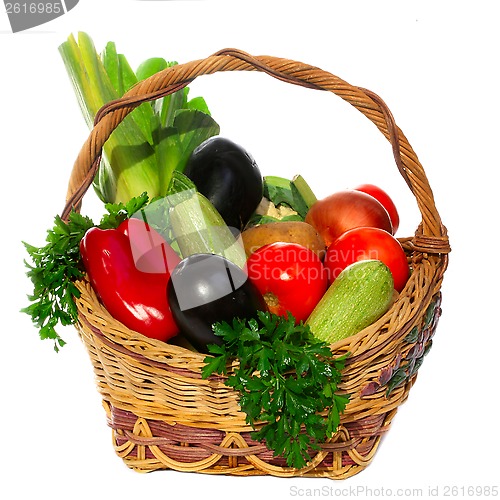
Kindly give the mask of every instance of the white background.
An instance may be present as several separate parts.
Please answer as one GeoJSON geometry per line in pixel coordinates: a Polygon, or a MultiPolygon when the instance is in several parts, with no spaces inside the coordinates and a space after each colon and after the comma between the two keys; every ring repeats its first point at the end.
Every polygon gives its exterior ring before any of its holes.
{"type": "MultiPolygon", "coordinates": [[[[187,498],[287,498],[304,494],[333,496],[330,486],[345,498],[362,491],[368,496],[396,496],[398,489],[420,489],[423,497],[449,486],[498,486],[498,417],[494,407],[498,394],[499,323],[498,318],[498,214],[497,193],[499,128],[498,27],[493,1],[460,2],[450,1],[261,2],[82,0],[72,11],[57,20],[25,32],[12,34],[4,9],[0,13],[0,157],[3,213],[1,302],[3,315],[1,370],[1,489],[11,492],[3,498],[187,498]],[[31,286],[24,273],[22,240],[41,246],[55,215],[62,209],[70,168],[88,133],[57,49],[70,33],[89,32],[99,50],[112,39],[135,67],[147,57],[160,56],[182,62],[205,57],[224,47],[235,47],[254,54],[269,54],[311,63],[382,96],[424,165],[453,248],[443,288],[443,313],[433,347],[406,402],[400,409],[372,464],[356,477],[338,483],[325,479],[234,478],[163,472],[142,475],[129,470],[115,454],[86,352],[72,328],[60,332],[69,344],[57,355],[49,342],[41,342],[28,317],[19,313],[31,286]]],[[[204,95],[223,133],[245,146],[254,156],[265,174],[290,175],[301,172],[320,196],[364,182],[379,184],[392,195],[402,215],[399,236],[410,236],[420,222],[416,205],[395,167],[389,145],[370,122],[337,97],[289,86],[265,76],[245,73],[218,75],[197,80],[191,87],[192,95],[204,95]]],[[[82,210],[89,215],[100,214],[100,206],[90,194],[82,210]]]]}

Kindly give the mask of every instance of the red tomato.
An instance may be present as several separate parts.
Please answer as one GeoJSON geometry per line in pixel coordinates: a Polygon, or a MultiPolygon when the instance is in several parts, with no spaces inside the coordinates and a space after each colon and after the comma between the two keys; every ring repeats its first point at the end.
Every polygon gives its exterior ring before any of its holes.
{"type": "Polygon", "coordinates": [[[409,276],[409,267],[405,252],[397,239],[386,231],[376,228],[354,228],[343,234],[328,248],[324,263],[329,278],[330,284],[345,267],[357,261],[371,259],[379,260],[388,266],[393,276],[395,289],[399,292],[404,288],[409,276]]]}
{"type": "Polygon", "coordinates": [[[388,212],[392,225],[392,235],[396,234],[400,221],[398,212],[396,207],[393,201],[389,195],[383,190],[379,187],[375,185],[371,184],[363,184],[353,189],[363,192],[372,196],[380,202],[388,212]]]}
{"type": "Polygon", "coordinates": [[[275,242],[264,246],[253,252],[247,261],[247,270],[250,281],[254,283],[264,297],[270,311],[276,315],[286,316],[288,311],[293,314],[297,322],[306,320],[327,289],[328,281],[322,262],[314,252],[304,246],[294,243],[275,242]]]}
{"type": "Polygon", "coordinates": [[[392,226],[388,213],[381,203],[372,196],[357,190],[342,190],[315,202],[309,210],[304,221],[312,225],[322,236],[327,246],[331,244],[345,231],[358,227],[377,227],[392,234],[392,226]]]}

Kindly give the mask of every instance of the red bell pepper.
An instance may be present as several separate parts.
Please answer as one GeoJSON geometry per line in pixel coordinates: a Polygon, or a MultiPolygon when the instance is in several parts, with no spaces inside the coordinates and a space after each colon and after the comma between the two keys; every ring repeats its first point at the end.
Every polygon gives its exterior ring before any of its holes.
{"type": "Polygon", "coordinates": [[[179,263],[180,259],[173,249],[166,242],[162,236],[148,224],[141,220],[136,218],[130,218],[121,223],[117,229],[129,238],[133,259],[138,270],[148,273],[166,273],[169,275],[175,266],[179,263]]]}
{"type": "Polygon", "coordinates": [[[128,219],[116,229],[101,229],[94,227],[87,231],[80,244],[82,259],[91,284],[105,307],[112,316],[129,328],[151,338],[166,341],[179,333],[168,303],[166,291],[171,271],[181,259],[156,231],[139,219],[128,219]]]}

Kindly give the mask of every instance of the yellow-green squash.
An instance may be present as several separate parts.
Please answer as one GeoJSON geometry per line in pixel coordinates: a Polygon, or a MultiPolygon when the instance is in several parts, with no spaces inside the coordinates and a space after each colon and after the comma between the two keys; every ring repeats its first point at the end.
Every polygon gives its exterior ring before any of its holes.
{"type": "Polygon", "coordinates": [[[388,267],[379,260],[364,260],[352,264],[344,269],[330,286],[327,291],[306,321],[315,337],[330,344],[354,335],[371,324],[382,316],[389,308],[393,299],[394,288],[392,275],[388,267]]]}

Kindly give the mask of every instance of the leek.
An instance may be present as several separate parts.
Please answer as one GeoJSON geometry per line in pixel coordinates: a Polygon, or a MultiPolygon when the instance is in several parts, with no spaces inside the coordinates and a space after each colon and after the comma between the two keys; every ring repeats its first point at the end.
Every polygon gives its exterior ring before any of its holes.
{"type": "MultiPolygon", "coordinates": [[[[103,157],[93,185],[103,203],[125,203],[145,192],[151,199],[166,195],[174,169],[182,172],[191,153],[197,146],[210,137],[219,134],[219,126],[213,119],[203,98],[188,99],[189,90],[186,88],[153,102],[141,104],[124,119],[113,132],[103,148],[103,157]]],[[[60,45],[59,50],[79,103],[83,115],[89,128],[93,127],[95,115],[104,104],[120,97],[138,82],[165,68],[177,64],[160,58],[152,58],[145,61],[134,71],[123,54],[118,54],[114,42],[108,42],[103,52],[99,55],[90,36],[80,31],[76,40],[73,35],[60,45]]]]}

